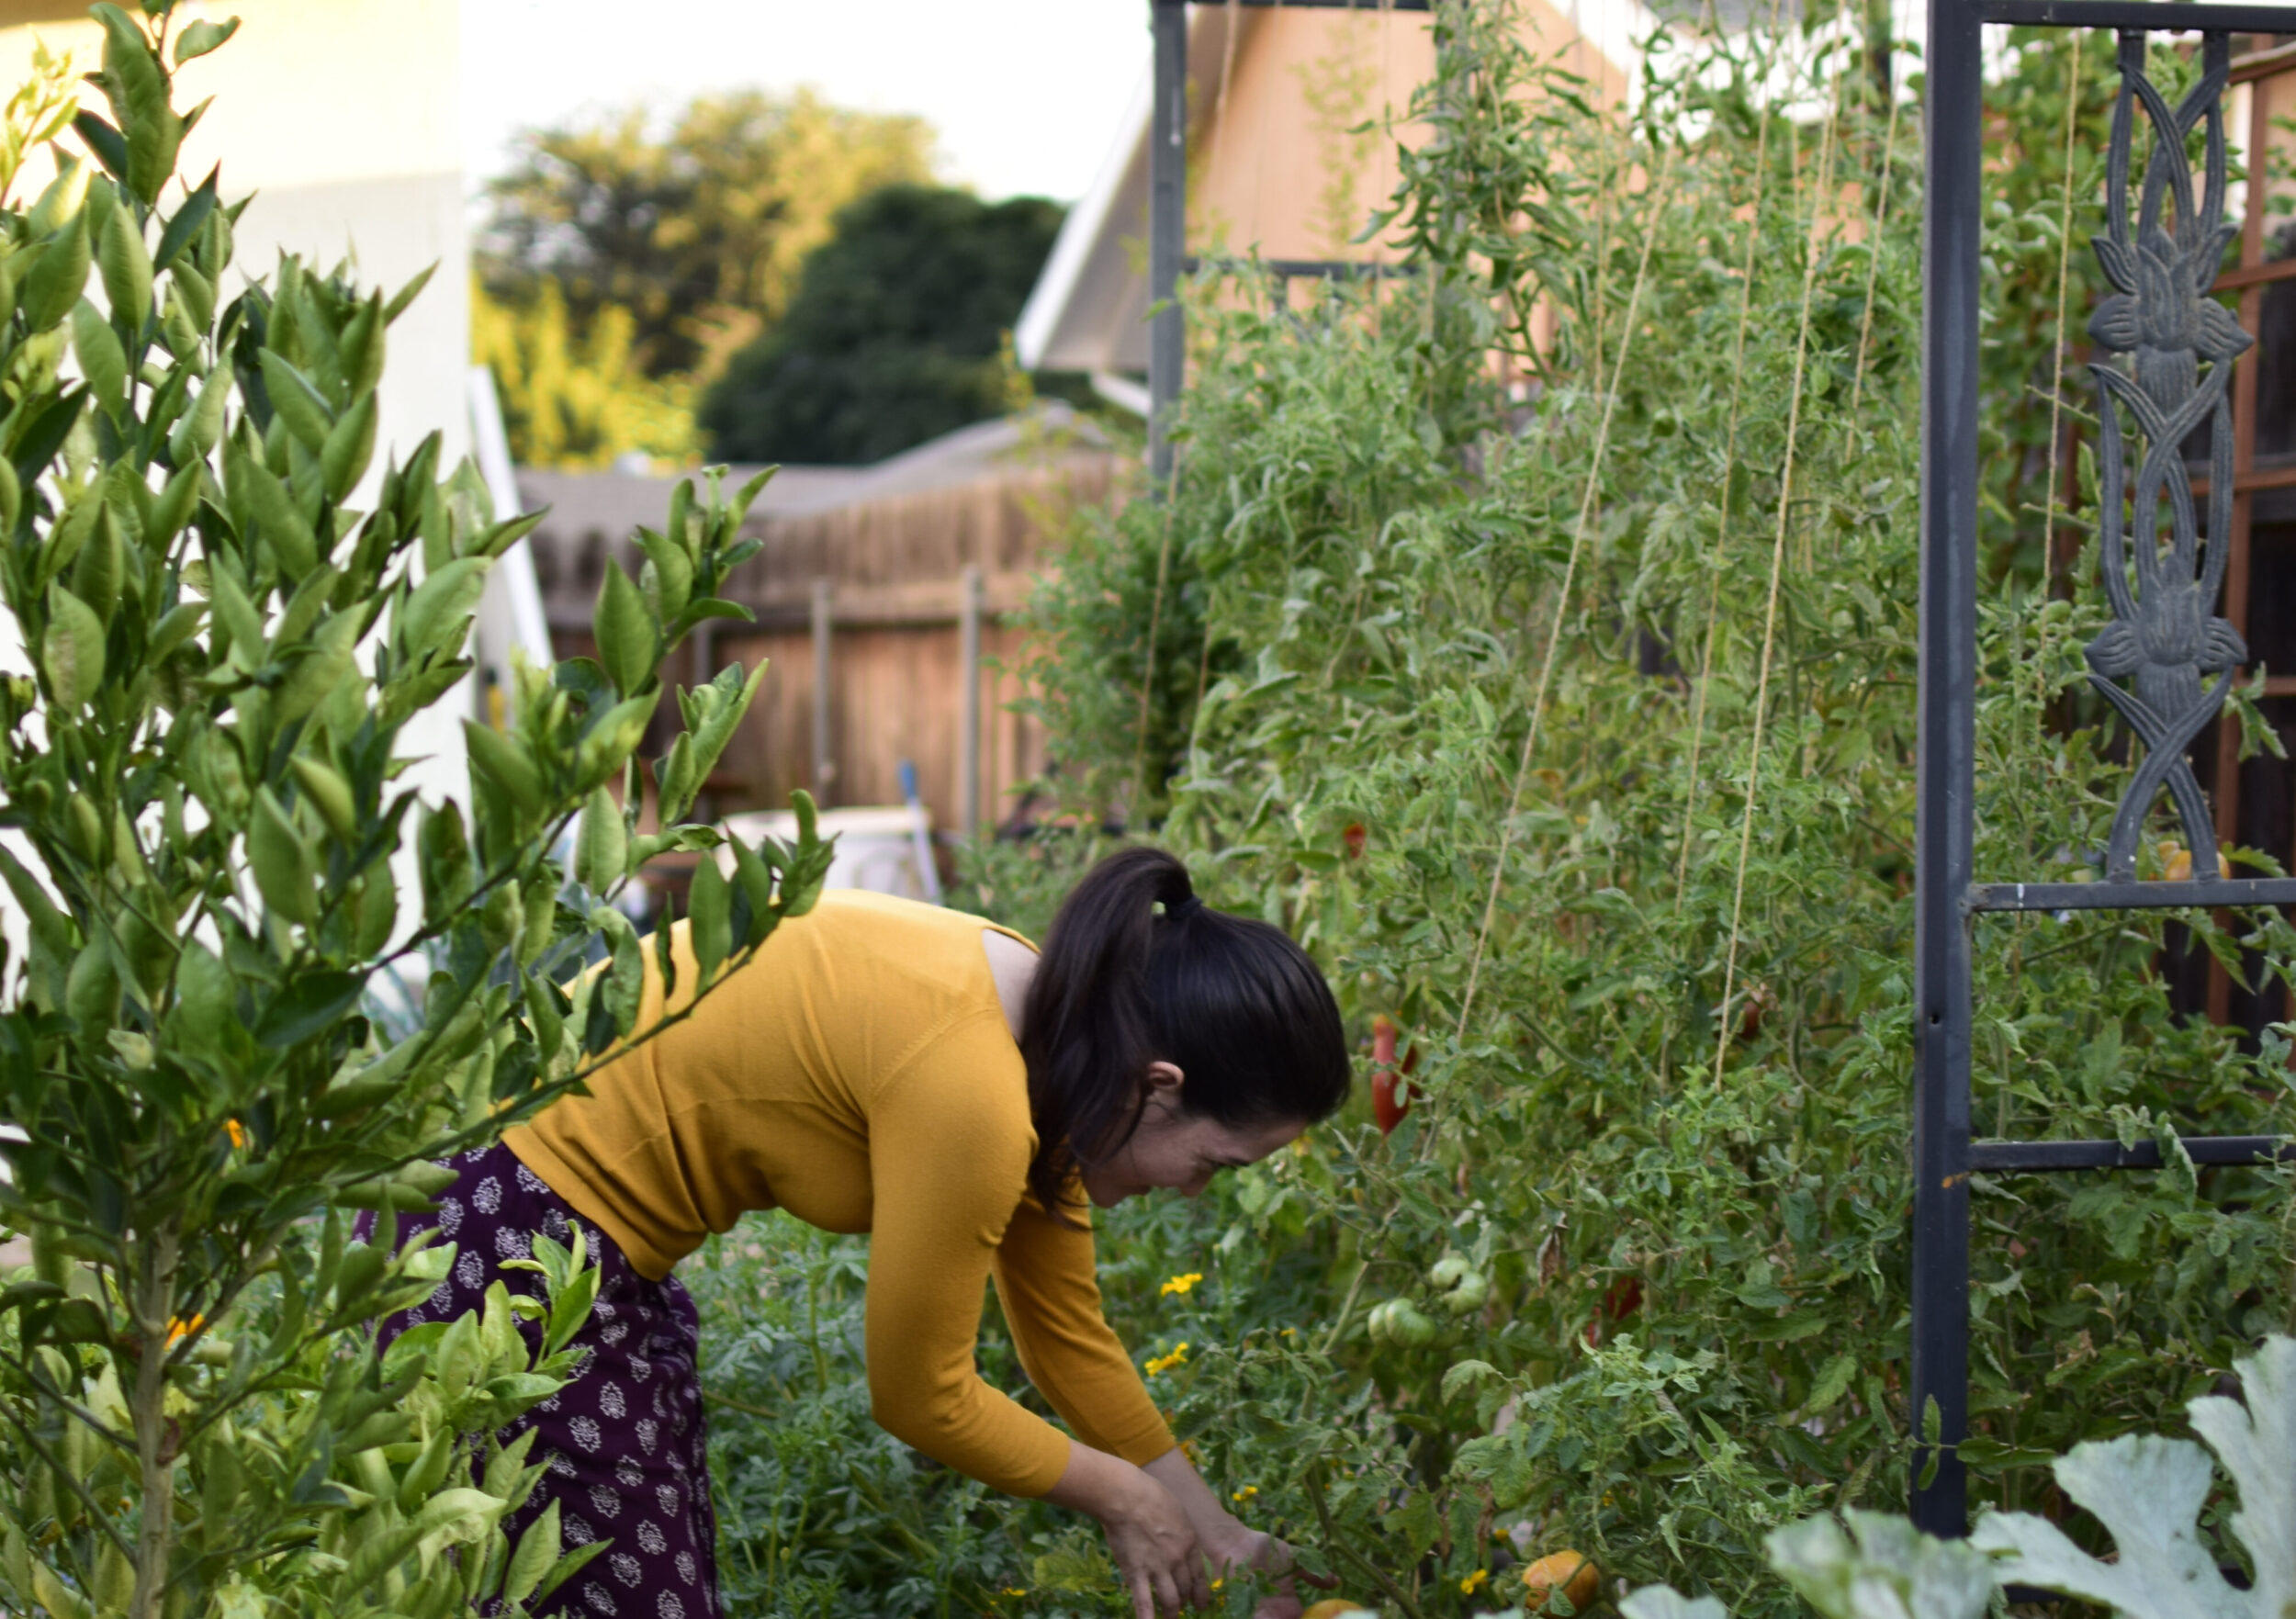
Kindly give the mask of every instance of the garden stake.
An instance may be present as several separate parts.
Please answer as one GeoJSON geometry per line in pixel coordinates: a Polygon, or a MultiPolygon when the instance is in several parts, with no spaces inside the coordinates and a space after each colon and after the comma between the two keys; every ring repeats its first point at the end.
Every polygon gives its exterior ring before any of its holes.
{"type": "Polygon", "coordinates": [[[1823,198],[1830,185],[1834,147],[1834,120],[1829,120],[1822,139],[1818,180],[1806,247],[1806,263],[1772,567],[1769,583],[1762,650],[1756,695],[1754,725],[1719,1014],[1715,1074],[1716,1085],[1720,1083],[1733,1029],[1730,1010],[1747,867],[1755,810],[1759,800],[1760,774],[1783,569],[1792,510],[1791,497],[1806,364],[1811,310],[1820,254],[1819,227],[1823,198]]]}
{"type": "Polygon", "coordinates": [[[1755,251],[1760,240],[1761,208],[1766,189],[1766,158],[1770,105],[1765,99],[1758,123],[1754,192],[1741,270],[1741,304],[1733,343],[1731,397],[1715,545],[1710,557],[1706,621],[1691,725],[1692,738],[1682,843],[1676,876],[1676,911],[1679,916],[1685,888],[1698,789],[1705,715],[1711,682],[1723,553],[1728,529],[1730,492],[1734,481],[1744,374],[1744,352],[1752,303],[1755,251]]]}
{"type": "Polygon", "coordinates": [[[1556,601],[1557,606],[1502,831],[1490,892],[1472,954],[1455,1040],[1464,1040],[1477,986],[1480,967],[1503,885],[1514,821],[1525,788],[1569,610],[1570,593],[1596,495],[1625,365],[1630,353],[1635,319],[1671,183],[1673,152],[1671,147],[1665,152],[1655,186],[1650,220],[1626,309],[1624,332],[1605,398],[1571,545],[1556,601]]]}

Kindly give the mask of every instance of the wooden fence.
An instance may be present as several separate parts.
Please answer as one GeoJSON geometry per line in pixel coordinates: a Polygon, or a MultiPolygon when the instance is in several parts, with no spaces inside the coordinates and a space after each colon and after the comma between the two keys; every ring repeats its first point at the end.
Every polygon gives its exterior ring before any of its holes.
{"type": "MultiPolygon", "coordinates": [[[[1022,631],[1003,622],[1024,605],[1039,574],[1044,531],[1062,511],[1109,494],[1116,456],[1098,443],[1040,422],[984,423],[869,469],[792,468],[776,477],[745,526],[766,548],[738,571],[726,593],[756,614],[752,624],[719,620],[696,635],[680,684],[702,679],[728,663],[770,668],[757,702],[712,780],[710,813],[782,806],[792,788],[809,786],[826,806],[899,803],[898,763],[914,761],[923,799],[939,827],[962,833],[1000,822],[1045,762],[1041,727],[1013,708],[1024,697],[1022,631]]],[[[529,472],[519,478],[527,504],[553,509],[534,537],[537,575],[558,656],[592,655],[591,618],[607,557],[617,556],[635,577],[642,557],[627,537],[637,524],[662,523],[674,479],[624,475],[529,472]]]]}

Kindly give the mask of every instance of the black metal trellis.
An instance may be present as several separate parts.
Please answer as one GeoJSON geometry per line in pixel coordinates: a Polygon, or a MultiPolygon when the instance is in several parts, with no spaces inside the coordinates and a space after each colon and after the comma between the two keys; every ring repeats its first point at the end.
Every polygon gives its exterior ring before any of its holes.
{"type": "MultiPolygon", "coordinates": [[[[1170,410],[1182,387],[1185,359],[1183,315],[1177,300],[1179,279],[1189,264],[1185,254],[1187,70],[1187,14],[1190,3],[1214,6],[1232,5],[1244,8],[1339,9],[1369,12],[1428,12],[1435,0],[1150,0],[1154,62],[1150,141],[1149,296],[1151,311],[1149,347],[1149,468],[1154,487],[1164,488],[1173,469],[1168,431],[1170,410]]],[[[1363,274],[1366,266],[1345,261],[1274,261],[1266,267],[1286,279],[1295,275],[1350,275],[1363,274]]]]}
{"type": "MultiPolygon", "coordinates": [[[[2226,168],[2223,107],[2233,33],[2296,33],[2296,7],[2110,0],[1930,0],[1927,61],[1922,443],[1911,1403],[1916,1441],[1912,1518],[1932,1535],[1966,1531],[1966,1476],[1957,1447],[1967,1433],[1970,1173],[2159,1168],[2159,1143],[1971,1140],[1972,941],[1976,916],[1992,912],[2296,905],[2296,879],[2220,879],[2214,826],[2185,751],[2220,709],[2246,648],[2217,609],[2231,528],[2233,360],[2253,342],[2209,291],[2234,228],[2223,224],[2226,168]],[[2113,287],[2088,326],[2104,359],[2097,364],[2101,571],[2116,619],[2086,650],[2091,679],[2146,746],[2114,819],[2097,883],[1974,883],[1982,27],[1990,23],[2118,29],[2121,86],[2108,156],[2108,230],[2094,244],[2113,287]],[[2164,790],[2184,827],[2196,881],[2137,882],[2134,852],[2144,819],[2164,790]],[[2174,108],[2144,74],[2148,31],[2201,32],[2203,76],[2174,108]],[[2212,445],[2204,529],[2182,446],[2203,429],[2212,445]],[[2156,134],[2131,218],[2131,151],[2139,111],[2156,134]],[[2186,142],[2202,129],[2206,153],[2197,194],[2186,142]],[[2133,478],[2124,414],[2143,447],[2133,478]]],[[[2181,1141],[2194,1164],[2242,1164],[2293,1154],[2279,1137],[2193,1137],[2181,1141]]]]}

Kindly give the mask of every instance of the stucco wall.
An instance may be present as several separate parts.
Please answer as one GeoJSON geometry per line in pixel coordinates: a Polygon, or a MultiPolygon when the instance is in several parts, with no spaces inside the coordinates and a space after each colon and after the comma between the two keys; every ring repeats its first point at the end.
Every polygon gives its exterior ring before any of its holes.
{"type": "MultiPolygon", "coordinates": [[[[190,0],[176,10],[177,24],[240,16],[242,29],[227,46],[179,71],[177,106],[215,99],[185,144],[182,171],[195,175],[219,163],[227,198],[256,194],[237,231],[237,259],[244,273],[264,275],[283,250],[328,263],[354,254],[363,277],[394,288],[431,263],[441,269],[393,331],[381,393],[380,444],[406,449],[433,429],[445,432],[451,461],[468,448],[464,378],[469,352],[467,261],[459,141],[460,0],[190,0]]],[[[75,67],[90,71],[101,62],[101,32],[80,6],[53,0],[0,0],[0,90],[27,77],[36,40],[73,55],[75,67]]],[[[53,171],[43,154],[27,166],[18,191],[35,192],[53,171]]],[[[102,95],[91,87],[84,94],[99,109],[102,95]]]]}

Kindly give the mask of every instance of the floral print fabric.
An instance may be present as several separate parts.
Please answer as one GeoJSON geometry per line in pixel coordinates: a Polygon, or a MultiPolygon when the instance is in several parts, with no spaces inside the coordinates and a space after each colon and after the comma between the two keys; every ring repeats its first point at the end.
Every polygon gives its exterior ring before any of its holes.
{"type": "MultiPolygon", "coordinates": [[[[560,1503],[561,1536],[567,1551],[603,1540],[608,1546],[534,1611],[537,1615],[591,1615],[598,1619],[718,1619],[714,1534],[697,1362],[699,1316],[689,1294],[673,1277],[654,1283],[637,1273],[613,1241],[586,1220],[580,1222],[591,1260],[602,1271],[591,1319],[571,1344],[586,1355],[579,1378],[501,1434],[537,1430],[531,1456],[548,1467],[527,1503],[504,1523],[512,1542],[555,1501],[560,1503]]],[[[513,1292],[534,1292],[540,1280],[530,1271],[501,1269],[501,1261],[528,1256],[534,1232],[569,1242],[578,1216],[505,1146],[495,1144],[448,1162],[457,1175],[433,1216],[401,1216],[400,1237],[433,1225],[458,1249],[451,1274],[426,1300],[384,1323],[384,1342],[424,1321],[448,1320],[482,1307],[486,1288],[500,1279],[513,1292]]],[[[539,1324],[521,1321],[521,1330],[538,1337],[539,1324]]],[[[371,1215],[359,1221],[362,1238],[374,1227],[371,1215]]]]}

